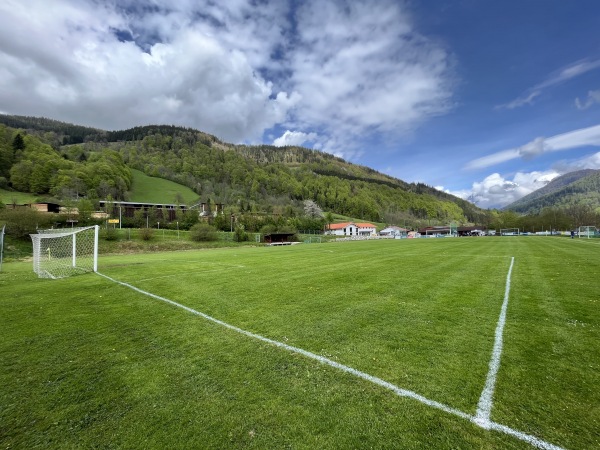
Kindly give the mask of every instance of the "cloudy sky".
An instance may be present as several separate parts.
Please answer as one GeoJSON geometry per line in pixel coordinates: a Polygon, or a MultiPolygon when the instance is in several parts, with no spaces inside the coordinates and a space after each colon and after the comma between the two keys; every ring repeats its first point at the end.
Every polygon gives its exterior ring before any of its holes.
{"type": "Polygon", "coordinates": [[[596,0],[451,0],[405,1],[367,0],[355,1],[231,0],[220,2],[209,0],[1,0],[0,5],[0,112],[51,118],[110,130],[148,124],[172,124],[198,128],[231,143],[298,145],[329,152],[408,181],[420,181],[472,200],[482,207],[500,207],[540,187],[559,174],[582,168],[600,168],[600,3],[596,0]]]}

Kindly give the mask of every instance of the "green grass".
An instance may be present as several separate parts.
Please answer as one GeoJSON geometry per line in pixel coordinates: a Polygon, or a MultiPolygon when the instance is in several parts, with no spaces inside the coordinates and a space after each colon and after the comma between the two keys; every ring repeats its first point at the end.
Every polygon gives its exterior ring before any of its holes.
{"type": "MultiPolygon", "coordinates": [[[[239,248],[101,257],[98,271],[252,332],[318,354],[473,415],[485,381],[511,256],[515,257],[502,358],[494,398],[492,420],[566,448],[583,449],[600,447],[600,384],[599,241],[548,237],[403,240],[317,244],[270,248],[239,248]]],[[[313,360],[252,339],[93,274],[58,280],[36,280],[29,263],[9,262],[0,277],[0,446],[6,448],[144,447],[157,448],[530,448],[529,444],[500,432],[483,430],[469,421],[430,407],[313,360]]]]}
{"type": "Polygon", "coordinates": [[[0,188],[0,199],[3,203],[7,205],[16,202],[16,204],[25,204],[32,203],[37,201],[37,196],[34,194],[7,190],[0,188]]]}
{"type": "Polygon", "coordinates": [[[133,176],[133,182],[132,189],[130,193],[130,201],[135,202],[139,202],[167,204],[172,204],[176,203],[176,194],[181,194],[184,204],[192,204],[198,201],[198,196],[194,191],[187,187],[165,179],[155,177],[151,177],[138,170],[131,169],[133,176]]]}

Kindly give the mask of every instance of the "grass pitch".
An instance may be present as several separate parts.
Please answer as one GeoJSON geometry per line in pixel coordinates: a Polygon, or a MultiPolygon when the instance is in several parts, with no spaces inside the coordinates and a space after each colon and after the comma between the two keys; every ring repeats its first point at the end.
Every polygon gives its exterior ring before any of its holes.
{"type": "MultiPolygon", "coordinates": [[[[101,257],[98,270],[105,275],[176,302],[244,330],[310,352],[474,416],[487,375],[511,257],[515,257],[500,366],[493,398],[491,420],[555,446],[580,449],[600,447],[600,317],[599,308],[600,242],[549,237],[492,237],[335,243],[269,248],[244,248],[101,257]]],[[[128,448],[532,448],[528,442],[499,431],[485,430],[468,420],[405,397],[343,371],[233,331],[93,274],[59,280],[37,280],[28,263],[5,263],[0,281],[0,446],[7,448],[119,447],[128,448]]]]}

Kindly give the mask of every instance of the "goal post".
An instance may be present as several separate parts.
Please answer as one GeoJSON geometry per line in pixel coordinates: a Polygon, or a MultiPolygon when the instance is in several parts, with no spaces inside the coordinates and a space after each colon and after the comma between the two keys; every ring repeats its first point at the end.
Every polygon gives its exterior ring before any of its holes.
{"type": "Polygon", "coordinates": [[[39,230],[37,234],[31,234],[33,245],[33,271],[41,278],[62,278],[78,274],[97,271],[99,225],[88,227],[65,229],[39,230]]]}
{"type": "Polygon", "coordinates": [[[500,235],[503,236],[519,236],[520,234],[520,229],[518,228],[506,228],[500,230],[500,235]]]}
{"type": "Polygon", "coordinates": [[[598,237],[598,231],[596,227],[594,226],[580,226],[578,230],[578,237],[580,238],[584,237],[585,238],[591,238],[598,237]]]}
{"type": "Polygon", "coordinates": [[[4,241],[5,229],[6,225],[3,225],[2,229],[0,231],[0,272],[2,271],[3,255],[3,249],[4,241]]]}

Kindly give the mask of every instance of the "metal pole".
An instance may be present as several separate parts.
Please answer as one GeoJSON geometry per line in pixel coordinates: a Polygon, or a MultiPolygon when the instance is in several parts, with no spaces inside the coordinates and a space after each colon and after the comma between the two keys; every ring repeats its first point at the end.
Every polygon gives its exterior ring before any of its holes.
{"type": "Polygon", "coordinates": [[[2,271],[3,251],[3,245],[5,230],[5,224],[0,232],[0,272],[2,271]]]}
{"type": "Polygon", "coordinates": [[[72,240],[72,267],[76,267],[76,252],[77,254],[76,247],[76,234],[78,233],[73,233],[72,240]]]}
{"type": "Polygon", "coordinates": [[[94,248],[94,252],[93,271],[97,273],[97,269],[98,249],[98,243],[99,227],[97,224],[95,227],[94,248]]]}

